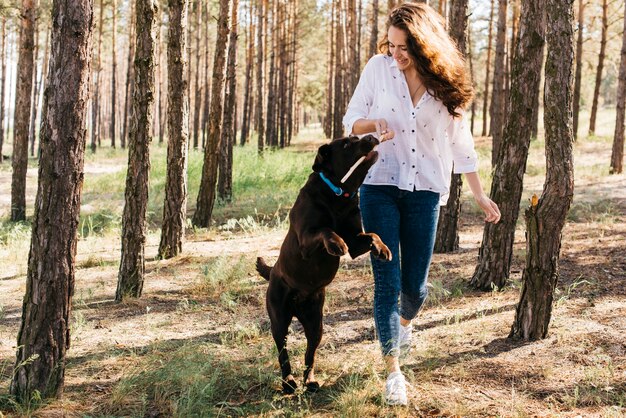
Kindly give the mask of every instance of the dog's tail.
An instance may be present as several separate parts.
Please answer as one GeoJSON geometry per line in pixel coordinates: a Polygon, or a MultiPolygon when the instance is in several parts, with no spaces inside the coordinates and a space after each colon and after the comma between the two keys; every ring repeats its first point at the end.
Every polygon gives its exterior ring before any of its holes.
{"type": "Polygon", "coordinates": [[[267,280],[269,281],[270,277],[270,274],[272,267],[267,265],[263,259],[264,258],[258,257],[257,256],[256,267],[256,268],[259,274],[267,280]]]}

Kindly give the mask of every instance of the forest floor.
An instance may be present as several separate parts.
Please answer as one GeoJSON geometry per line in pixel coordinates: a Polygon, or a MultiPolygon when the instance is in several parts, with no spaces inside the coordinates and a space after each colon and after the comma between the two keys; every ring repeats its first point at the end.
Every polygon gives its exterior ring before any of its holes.
{"type": "MultiPolygon", "coordinates": [[[[504,290],[488,293],[473,291],[467,283],[474,270],[483,230],[482,218],[466,193],[460,232],[460,250],[452,254],[436,254],[431,267],[429,299],[418,320],[413,351],[401,362],[410,385],[408,407],[385,407],[381,395],[385,379],[372,315],[373,285],[368,256],[343,260],[335,281],[329,286],[324,319],[325,332],[317,357],[317,376],[323,385],[319,393],[309,394],[300,390],[290,396],[281,395],[278,365],[263,302],[267,283],[253,271],[256,255],[275,261],[287,226],[269,227],[239,220],[236,227],[189,231],[183,254],[170,260],[157,260],[158,230],[150,230],[146,247],[147,265],[142,299],[114,303],[120,247],[118,236],[93,234],[79,240],[71,328],[71,347],[68,353],[64,398],[38,407],[21,406],[5,409],[5,414],[49,417],[72,416],[281,416],[604,417],[622,417],[626,412],[626,175],[607,176],[611,144],[605,140],[587,140],[576,143],[576,195],[563,234],[559,280],[548,338],[528,344],[507,340],[518,300],[525,254],[523,216],[518,223],[511,277],[504,290]]],[[[14,363],[25,283],[27,244],[18,250],[0,246],[0,395],[5,397],[14,363]]],[[[540,147],[534,147],[528,163],[524,198],[541,191],[545,165],[540,147]]],[[[288,342],[297,379],[302,377],[305,340],[300,324],[294,320],[288,342]]],[[[86,161],[85,172],[97,176],[126,168],[120,158],[107,161],[86,161]]],[[[10,194],[10,171],[0,170],[0,214],[6,215],[10,194]]],[[[302,139],[293,148],[309,151],[321,142],[302,139]]],[[[29,206],[34,200],[35,184],[29,181],[29,206]]],[[[486,138],[476,139],[480,148],[488,146],[486,138]]],[[[36,170],[29,169],[29,179],[36,179],[36,170]]]]}

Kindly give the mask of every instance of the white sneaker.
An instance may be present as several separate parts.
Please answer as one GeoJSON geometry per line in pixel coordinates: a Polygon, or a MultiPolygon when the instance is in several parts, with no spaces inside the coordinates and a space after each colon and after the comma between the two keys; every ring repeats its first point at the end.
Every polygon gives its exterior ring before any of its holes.
{"type": "Polygon", "coordinates": [[[385,400],[388,405],[407,405],[407,395],[406,382],[405,378],[401,372],[394,372],[389,375],[386,382],[385,389],[385,400]]]}
{"type": "Polygon", "coordinates": [[[412,323],[410,323],[406,326],[400,325],[399,334],[399,340],[400,356],[408,354],[411,348],[412,344],[412,329],[413,331],[412,323]]]}

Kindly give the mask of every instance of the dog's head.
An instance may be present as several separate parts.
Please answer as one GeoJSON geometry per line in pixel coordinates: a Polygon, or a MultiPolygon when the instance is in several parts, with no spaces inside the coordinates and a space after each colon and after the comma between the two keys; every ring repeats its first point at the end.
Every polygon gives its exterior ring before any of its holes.
{"type": "Polygon", "coordinates": [[[373,135],[367,135],[361,138],[355,136],[336,139],[327,144],[321,146],[318,151],[313,167],[314,172],[321,172],[327,177],[336,185],[342,187],[345,191],[352,192],[357,190],[364,180],[370,167],[375,163],[378,157],[378,153],[372,149],[380,142],[373,135]],[[340,181],[350,169],[361,157],[366,157],[345,182],[341,185],[340,181]]]}

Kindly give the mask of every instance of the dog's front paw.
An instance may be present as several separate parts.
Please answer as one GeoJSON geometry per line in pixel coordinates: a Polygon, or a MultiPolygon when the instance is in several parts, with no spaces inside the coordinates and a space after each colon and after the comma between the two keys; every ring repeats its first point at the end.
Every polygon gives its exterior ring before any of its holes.
{"type": "Polygon", "coordinates": [[[338,237],[332,237],[324,241],[325,248],[329,254],[337,256],[342,256],[348,253],[348,247],[344,241],[341,237],[337,236],[338,237]]]}
{"type": "Polygon", "coordinates": [[[377,235],[373,234],[372,235],[371,254],[372,252],[373,256],[381,260],[386,261],[392,261],[392,254],[388,247],[383,243],[377,235]]]}
{"type": "Polygon", "coordinates": [[[293,376],[289,376],[289,377],[284,380],[283,379],[282,385],[283,393],[286,394],[292,394],[296,391],[297,386],[296,382],[293,376]]]}

